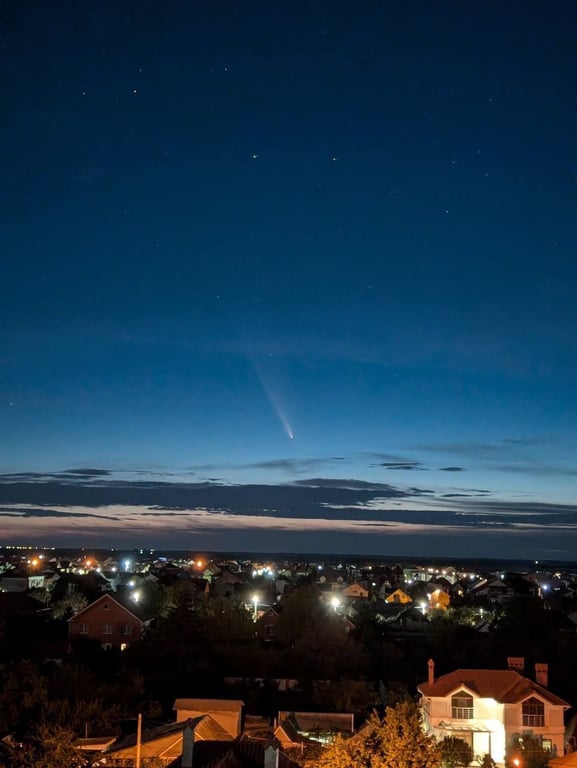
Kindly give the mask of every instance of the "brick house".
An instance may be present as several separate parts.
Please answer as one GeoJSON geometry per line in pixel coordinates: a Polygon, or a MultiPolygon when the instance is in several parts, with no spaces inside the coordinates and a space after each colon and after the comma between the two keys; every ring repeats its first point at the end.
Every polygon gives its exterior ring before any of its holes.
{"type": "Polygon", "coordinates": [[[69,637],[70,641],[81,639],[99,640],[104,649],[116,648],[123,650],[133,643],[140,640],[144,623],[140,618],[107,593],[80,611],[69,619],[69,637]]]}
{"type": "Polygon", "coordinates": [[[277,604],[278,605],[271,606],[260,616],[257,622],[257,633],[260,640],[267,642],[275,641],[277,638],[278,625],[279,617],[282,612],[282,606],[277,604]]]}

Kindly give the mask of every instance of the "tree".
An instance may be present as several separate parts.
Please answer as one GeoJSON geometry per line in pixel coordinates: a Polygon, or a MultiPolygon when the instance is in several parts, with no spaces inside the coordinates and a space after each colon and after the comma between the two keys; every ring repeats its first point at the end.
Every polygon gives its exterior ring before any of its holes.
{"type": "Polygon", "coordinates": [[[88,605],[88,600],[81,592],[72,592],[67,594],[62,598],[53,604],[52,609],[52,617],[55,619],[59,619],[67,617],[69,615],[74,615],[80,611],[88,605]]]}
{"type": "Polygon", "coordinates": [[[440,764],[440,751],[434,737],[426,735],[422,727],[422,721],[420,709],[416,704],[410,701],[401,701],[396,706],[387,708],[383,725],[382,736],[384,742],[387,746],[387,752],[382,768],[437,768],[440,764]]]}
{"type": "Polygon", "coordinates": [[[337,737],[312,764],[314,768],[438,768],[441,761],[440,751],[433,737],[428,736],[423,732],[420,711],[416,704],[410,701],[402,701],[393,707],[388,707],[383,719],[374,711],[364,726],[355,736],[347,740],[337,737]]]}
{"type": "Polygon", "coordinates": [[[474,755],[473,750],[470,745],[460,738],[450,736],[444,738],[439,745],[441,752],[442,764],[444,768],[464,768],[472,762],[474,755]]]}
{"type": "Polygon", "coordinates": [[[14,730],[19,731],[28,721],[36,719],[49,698],[47,682],[40,669],[33,661],[24,660],[5,665],[0,672],[0,730],[14,730]]]}
{"type": "Polygon", "coordinates": [[[515,768],[518,764],[522,768],[546,768],[552,755],[551,751],[544,749],[541,738],[528,734],[524,734],[523,736],[515,740],[510,751],[507,755],[506,764],[511,768],[515,768]]]}
{"type": "Polygon", "coordinates": [[[91,764],[90,760],[73,746],[74,734],[70,731],[59,726],[53,727],[41,725],[36,729],[32,730],[27,738],[16,746],[11,748],[10,761],[11,768],[84,768],[91,764]]]}

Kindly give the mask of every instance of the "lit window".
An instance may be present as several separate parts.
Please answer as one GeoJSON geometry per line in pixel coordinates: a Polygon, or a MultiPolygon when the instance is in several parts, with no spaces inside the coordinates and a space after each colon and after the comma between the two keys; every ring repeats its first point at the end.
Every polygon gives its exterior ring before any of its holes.
{"type": "Polygon", "coordinates": [[[473,704],[473,697],[465,691],[460,691],[452,697],[451,702],[452,714],[452,718],[462,720],[467,719],[471,719],[474,717],[473,704]]]}
{"type": "Polygon", "coordinates": [[[544,703],[535,697],[531,697],[522,704],[523,726],[530,727],[544,727],[545,723],[544,710],[544,703]]]}

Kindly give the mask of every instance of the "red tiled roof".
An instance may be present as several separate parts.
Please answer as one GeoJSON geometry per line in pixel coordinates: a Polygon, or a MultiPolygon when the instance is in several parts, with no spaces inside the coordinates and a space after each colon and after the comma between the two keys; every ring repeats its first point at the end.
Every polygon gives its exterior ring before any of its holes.
{"type": "Polygon", "coordinates": [[[500,670],[460,669],[440,677],[431,685],[427,682],[421,683],[417,689],[424,695],[430,697],[445,697],[454,692],[461,687],[465,687],[482,698],[492,698],[501,703],[517,703],[532,695],[537,694],[550,703],[568,707],[568,703],[552,693],[544,687],[512,670],[500,670]]]}

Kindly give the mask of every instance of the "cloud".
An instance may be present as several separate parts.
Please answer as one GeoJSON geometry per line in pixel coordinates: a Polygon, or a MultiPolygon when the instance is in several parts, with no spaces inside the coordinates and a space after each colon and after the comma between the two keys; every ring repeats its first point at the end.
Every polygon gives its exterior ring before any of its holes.
{"type": "Polygon", "coordinates": [[[577,466],[568,466],[564,464],[554,465],[536,462],[507,462],[503,463],[495,463],[491,465],[491,469],[502,472],[517,474],[528,474],[533,476],[538,475],[544,477],[577,477],[577,466]]]}
{"type": "Polygon", "coordinates": [[[77,476],[85,478],[90,477],[94,477],[109,476],[113,473],[109,469],[93,468],[80,468],[78,469],[66,469],[62,474],[77,476]]]}
{"type": "Polygon", "coordinates": [[[456,466],[446,466],[448,467],[443,467],[439,468],[439,471],[448,472],[454,472],[454,473],[466,471],[464,467],[456,466]]]}
{"type": "Polygon", "coordinates": [[[259,470],[283,472],[287,474],[301,474],[311,472],[330,465],[336,462],[343,462],[347,460],[343,457],[324,457],[296,458],[288,457],[243,464],[212,464],[198,465],[192,468],[199,472],[213,471],[248,470],[259,470]]]}
{"type": "MultiPolygon", "coordinates": [[[[130,479],[124,471],[79,469],[72,474],[67,470],[60,473],[18,473],[0,476],[0,537],[5,540],[22,542],[51,540],[62,547],[75,531],[75,545],[87,540],[115,546],[117,541],[144,541],[158,548],[155,539],[167,542],[171,536],[172,548],[187,548],[182,536],[193,531],[227,549],[238,548],[237,540],[250,530],[256,541],[269,542],[274,551],[285,548],[287,534],[299,552],[310,535],[319,543],[321,534],[328,536],[322,547],[334,547],[337,540],[347,543],[346,533],[351,533],[350,545],[367,552],[366,532],[373,531],[381,541],[383,551],[401,551],[387,543],[390,534],[410,545],[405,552],[416,555],[414,544],[421,536],[438,535],[435,545],[437,554],[443,536],[460,537],[461,547],[472,546],[471,553],[482,556],[475,533],[479,532],[487,542],[492,530],[517,536],[525,551],[537,551],[538,547],[553,549],[577,545],[572,532],[577,524],[577,504],[544,504],[532,499],[497,500],[489,497],[488,489],[452,487],[430,488],[347,477],[326,477],[314,474],[304,477],[289,477],[281,483],[237,484],[214,481],[192,482],[184,476],[159,480],[134,471],[130,479]],[[540,531],[539,542],[528,544],[530,531],[540,531]],[[366,543],[354,543],[357,533],[366,543]]],[[[486,557],[499,551],[500,543],[490,538],[491,546],[484,544],[486,557]]],[[[276,465],[294,460],[282,459],[263,463],[276,465]]],[[[386,464],[404,464],[390,459],[386,464]]],[[[428,551],[423,537],[424,554],[428,551]]]]}
{"type": "Polygon", "coordinates": [[[421,462],[413,461],[408,462],[381,462],[372,466],[379,466],[389,470],[394,470],[411,471],[416,470],[418,471],[425,470],[425,466],[422,466],[421,462]]]}
{"type": "Polygon", "coordinates": [[[295,481],[295,485],[320,488],[331,488],[371,490],[389,493],[393,496],[407,495],[389,484],[379,483],[375,483],[368,481],[353,479],[321,478],[308,478],[310,479],[299,480],[295,481]]]}
{"type": "Polygon", "coordinates": [[[83,512],[53,509],[44,507],[32,507],[25,505],[16,506],[12,507],[0,505],[0,516],[9,517],[34,518],[61,518],[65,517],[72,518],[72,517],[83,518],[89,517],[93,518],[114,520],[114,517],[106,518],[102,515],[89,512],[83,512]]]}

